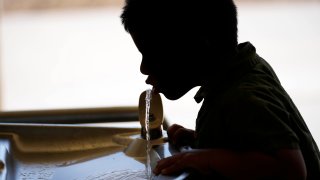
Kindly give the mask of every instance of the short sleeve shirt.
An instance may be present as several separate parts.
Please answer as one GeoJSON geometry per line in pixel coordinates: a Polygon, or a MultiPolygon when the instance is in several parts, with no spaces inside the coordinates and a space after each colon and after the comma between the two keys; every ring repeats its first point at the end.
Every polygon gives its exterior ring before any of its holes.
{"type": "Polygon", "coordinates": [[[234,62],[227,70],[227,73],[220,77],[219,80],[213,81],[201,87],[195,97],[197,102],[203,102],[196,121],[196,137],[195,148],[229,148],[240,151],[256,150],[271,154],[282,148],[301,149],[306,164],[308,173],[308,179],[320,179],[320,155],[319,150],[305,122],[291,99],[282,86],[271,66],[263,59],[256,54],[255,48],[249,41],[238,45],[238,52],[234,62]]]}

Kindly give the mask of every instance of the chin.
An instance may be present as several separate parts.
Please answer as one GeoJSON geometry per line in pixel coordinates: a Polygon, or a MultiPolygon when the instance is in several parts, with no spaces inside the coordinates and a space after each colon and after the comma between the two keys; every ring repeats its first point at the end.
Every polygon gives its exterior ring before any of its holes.
{"type": "Polygon", "coordinates": [[[190,89],[188,90],[176,90],[172,91],[174,90],[169,91],[165,91],[161,92],[167,99],[172,100],[177,100],[179,99],[187,93],[190,89]]]}
{"type": "Polygon", "coordinates": [[[164,94],[165,97],[170,100],[174,100],[173,101],[178,99],[182,97],[183,96],[176,96],[164,94]]]}

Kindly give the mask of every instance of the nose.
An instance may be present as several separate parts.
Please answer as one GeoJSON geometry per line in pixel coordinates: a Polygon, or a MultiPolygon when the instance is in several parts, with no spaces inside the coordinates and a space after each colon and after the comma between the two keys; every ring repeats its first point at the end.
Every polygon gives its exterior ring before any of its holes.
{"type": "Polygon", "coordinates": [[[142,58],[142,60],[140,66],[140,72],[145,75],[149,75],[149,70],[146,64],[145,58],[142,58]]]}

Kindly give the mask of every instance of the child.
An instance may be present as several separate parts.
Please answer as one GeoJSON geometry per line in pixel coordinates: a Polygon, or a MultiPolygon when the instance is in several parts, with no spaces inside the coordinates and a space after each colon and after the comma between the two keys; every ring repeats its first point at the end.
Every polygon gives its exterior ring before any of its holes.
{"type": "Polygon", "coordinates": [[[168,134],[171,144],[178,146],[189,145],[193,149],[159,161],[153,173],[167,175],[187,171],[196,179],[320,179],[320,154],[317,146],[312,136],[298,110],[282,86],[271,66],[263,59],[256,54],[255,48],[250,42],[238,43],[237,36],[237,13],[235,3],[231,0],[127,0],[121,16],[124,27],[131,36],[142,56],[140,72],[148,76],[146,83],[152,85],[155,92],[161,93],[170,100],[176,100],[180,98],[194,87],[201,86],[195,97],[197,103],[203,102],[197,118],[195,131],[175,124],[168,128],[168,134]]]}

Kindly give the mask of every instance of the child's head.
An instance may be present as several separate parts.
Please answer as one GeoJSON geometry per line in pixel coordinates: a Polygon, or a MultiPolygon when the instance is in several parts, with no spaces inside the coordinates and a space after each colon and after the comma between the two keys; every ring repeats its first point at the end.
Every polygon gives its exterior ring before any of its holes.
{"type": "Polygon", "coordinates": [[[126,4],[123,9],[123,12],[121,16],[124,27],[131,35],[143,57],[141,65],[141,72],[149,76],[147,83],[152,84],[156,90],[162,93],[169,99],[178,99],[191,89],[196,86],[202,85],[203,81],[207,80],[209,75],[218,68],[219,60],[223,57],[234,53],[237,45],[237,17],[236,8],[232,0],[126,0],[126,4]]]}
{"type": "Polygon", "coordinates": [[[126,4],[123,9],[123,12],[121,16],[124,27],[130,33],[134,31],[140,31],[152,33],[157,33],[163,31],[178,33],[184,33],[188,38],[195,36],[195,38],[203,38],[211,43],[221,43],[227,46],[237,46],[237,12],[233,0],[126,0],[126,4]]]}

